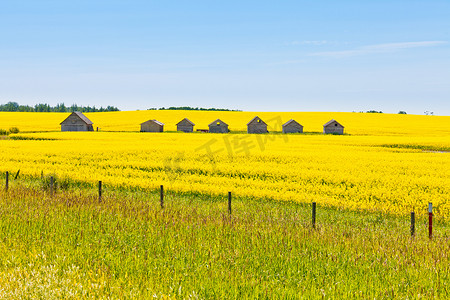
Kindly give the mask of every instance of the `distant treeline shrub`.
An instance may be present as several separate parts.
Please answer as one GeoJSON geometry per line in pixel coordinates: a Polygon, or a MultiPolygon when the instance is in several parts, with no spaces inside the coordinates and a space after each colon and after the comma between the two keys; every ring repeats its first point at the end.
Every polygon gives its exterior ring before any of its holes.
{"type": "Polygon", "coordinates": [[[240,110],[235,110],[216,108],[207,108],[191,107],[185,106],[187,107],[172,107],[164,108],[166,107],[156,108],[150,108],[147,110],[188,110],[205,111],[242,111],[240,110]]]}
{"type": "Polygon", "coordinates": [[[11,127],[9,130],[10,133],[15,134],[19,133],[20,129],[19,131],[19,128],[15,127],[11,127]]]}
{"type": "Polygon", "coordinates": [[[49,141],[54,141],[59,139],[51,138],[39,137],[25,136],[17,135],[15,136],[10,136],[9,138],[12,140],[25,140],[42,141],[44,140],[49,141]]]}
{"type": "Polygon", "coordinates": [[[79,106],[75,104],[71,105],[70,107],[65,105],[64,103],[58,104],[55,106],[51,106],[48,104],[37,104],[33,106],[25,105],[20,105],[16,102],[9,102],[6,104],[0,104],[0,111],[7,112],[72,112],[76,111],[85,112],[99,112],[120,111],[117,107],[112,106],[108,106],[105,108],[101,107],[99,108],[87,106],[79,106]]]}

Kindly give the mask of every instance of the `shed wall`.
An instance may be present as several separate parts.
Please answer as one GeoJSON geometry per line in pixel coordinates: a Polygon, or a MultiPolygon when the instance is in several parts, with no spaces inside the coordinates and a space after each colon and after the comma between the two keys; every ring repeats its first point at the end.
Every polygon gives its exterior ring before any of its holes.
{"type": "Polygon", "coordinates": [[[180,124],[178,125],[177,126],[177,131],[188,132],[193,132],[193,125],[184,124],[180,124]]]}
{"type": "Polygon", "coordinates": [[[339,125],[335,126],[337,124],[331,124],[331,125],[324,127],[324,133],[327,134],[343,134],[344,132],[344,128],[340,126],[339,125]]]}
{"type": "Polygon", "coordinates": [[[283,133],[303,133],[303,126],[299,125],[294,123],[295,124],[291,124],[284,126],[283,127],[283,133]]]}
{"type": "Polygon", "coordinates": [[[70,125],[72,124],[67,125],[63,124],[62,126],[61,124],[61,131],[93,131],[93,126],[91,125],[82,124],[74,125],[70,125]]]}
{"type": "Polygon", "coordinates": [[[153,123],[150,123],[146,124],[141,124],[141,132],[163,132],[163,127],[164,126],[153,123]]]}
{"type": "Polygon", "coordinates": [[[228,127],[228,125],[222,124],[218,126],[216,125],[210,125],[209,128],[209,132],[212,133],[227,133],[229,132],[228,127]]]}
{"type": "Polygon", "coordinates": [[[253,123],[255,124],[250,124],[247,126],[248,128],[247,132],[250,133],[254,133],[258,134],[263,133],[267,133],[267,125],[263,123],[253,123]]]}

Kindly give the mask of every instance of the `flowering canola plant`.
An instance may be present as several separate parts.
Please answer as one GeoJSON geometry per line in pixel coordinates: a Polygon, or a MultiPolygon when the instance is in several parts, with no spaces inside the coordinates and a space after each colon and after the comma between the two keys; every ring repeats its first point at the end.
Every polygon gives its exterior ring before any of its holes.
{"type": "Polygon", "coordinates": [[[23,175],[37,178],[43,174],[54,174],[59,178],[68,178],[73,181],[94,183],[100,179],[108,186],[154,190],[162,184],[168,189],[176,192],[223,196],[230,190],[235,196],[307,203],[315,201],[322,205],[347,209],[387,212],[397,214],[406,214],[414,210],[418,212],[426,211],[427,202],[433,202],[436,214],[450,220],[450,125],[450,117],[344,113],[285,113],[145,111],[86,114],[95,124],[102,123],[101,132],[56,132],[58,125],[68,114],[0,113],[0,128],[17,127],[24,133],[0,139],[0,172],[20,170],[23,175]],[[231,130],[244,131],[246,122],[256,115],[268,121],[270,134],[257,135],[241,133],[220,134],[204,133],[139,133],[138,120],[156,119],[166,123],[165,130],[174,131],[176,122],[187,116],[200,128],[204,128],[215,119],[220,118],[229,124],[231,130]],[[313,133],[321,130],[321,125],[333,117],[343,124],[348,135],[338,136],[313,133]],[[295,118],[310,134],[281,134],[281,124],[295,118]]]}

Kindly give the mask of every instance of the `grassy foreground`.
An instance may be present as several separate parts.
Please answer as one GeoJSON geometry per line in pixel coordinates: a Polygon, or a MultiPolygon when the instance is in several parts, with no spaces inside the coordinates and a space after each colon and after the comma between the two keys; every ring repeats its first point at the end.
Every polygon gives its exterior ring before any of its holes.
{"type": "Polygon", "coordinates": [[[159,195],[155,193],[131,192],[107,193],[100,204],[95,194],[84,190],[59,192],[53,197],[39,189],[23,185],[12,188],[6,193],[2,191],[0,201],[0,298],[114,298],[214,298],[218,299],[265,298],[448,298],[450,293],[449,251],[448,226],[437,220],[434,240],[427,239],[425,218],[417,221],[417,235],[413,240],[409,235],[409,216],[389,216],[381,214],[348,211],[318,207],[316,230],[310,226],[311,206],[292,203],[241,199],[233,199],[233,215],[228,216],[226,199],[168,194],[164,211],[159,206],[159,195]]]}

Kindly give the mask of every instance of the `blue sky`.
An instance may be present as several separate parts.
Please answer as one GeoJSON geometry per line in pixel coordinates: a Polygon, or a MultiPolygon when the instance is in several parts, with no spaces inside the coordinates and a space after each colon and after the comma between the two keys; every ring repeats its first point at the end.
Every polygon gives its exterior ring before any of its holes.
{"type": "Polygon", "coordinates": [[[0,103],[12,101],[30,105],[40,102],[104,106],[111,105],[127,110],[174,106],[216,107],[257,111],[354,111],[379,110],[396,114],[400,109],[418,115],[430,110],[439,115],[450,115],[450,1],[386,1],[382,0],[366,1],[182,1],[96,0],[84,1],[5,0],[0,2],[0,103]]]}

